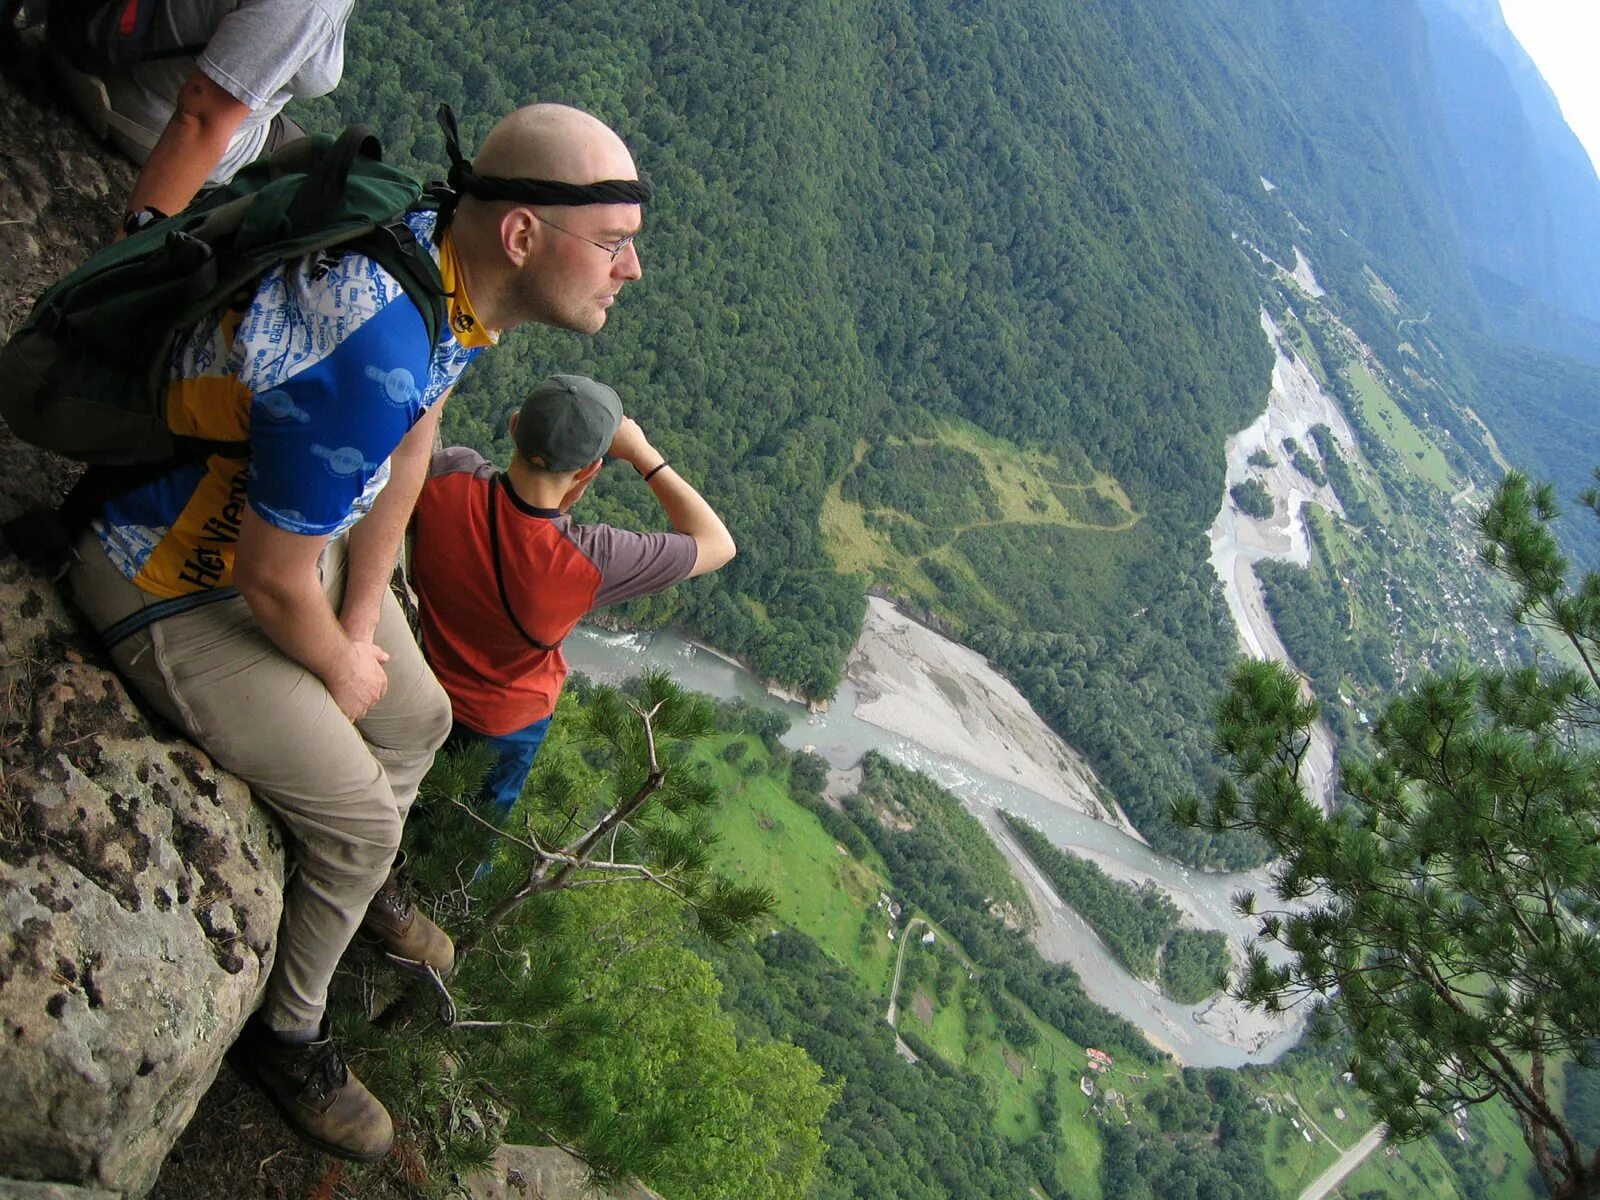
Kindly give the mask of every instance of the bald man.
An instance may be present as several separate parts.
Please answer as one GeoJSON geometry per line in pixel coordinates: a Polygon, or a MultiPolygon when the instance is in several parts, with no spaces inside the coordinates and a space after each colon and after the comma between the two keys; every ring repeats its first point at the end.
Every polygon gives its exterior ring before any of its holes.
{"type": "Polygon", "coordinates": [[[633,242],[649,192],[620,138],[594,116],[544,103],[519,110],[498,123],[471,164],[461,154],[452,116],[441,110],[459,202],[453,214],[422,208],[405,216],[411,230],[436,256],[449,297],[446,327],[431,345],[422,316],[391,275],[364,254],[292,262],[265,275],[245,312],[211,313],[180,340],[168,373],[168,421],[189,436],[228,441],[247,431],[251,457],[190,463],[108,500],[82,539],[70,580],[77,603],[104,636],[118,669],[148,702],[255,790],[291,834],[295,863],[264,1001],[229,1055],[309,1141],[338,1156],[365,1161],[384,1156],[394,1136],[388,1112],[347,1068],[327,1032],[327,984],[350,940],[363,927],[402,968],[444,974],[454,965],[452,940],[409,902],[393,864],[416,788],[451,727],[451,703],[424,662],[388,586],[399,543],[427,470],[445,396],[470,361],[506,330],[532,321],[590,334],[600,329],[621,288],[642,273],[633,242]]]}

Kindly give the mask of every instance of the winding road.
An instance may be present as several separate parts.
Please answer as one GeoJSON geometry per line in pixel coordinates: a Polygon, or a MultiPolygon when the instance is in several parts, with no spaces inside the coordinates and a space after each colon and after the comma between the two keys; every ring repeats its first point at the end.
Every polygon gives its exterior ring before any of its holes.
{"type": "Polygon", "coordinates": [[[1385,1129],[1381,1123],[1372,1128],[1362,1139],[1348,1149],[1299,1195],[1299,1200],[1321,1200],[1340,1185],[1383,1141],[1385,1129]]]}
{"type": "Polygon", "coordinates": [[[892,1027],[897,1027],[898,1009],[898,993],[906,951],[911,939],[912,930],[919,925],[926,927],[928,923],[925,918],[917,917],[909,921],[902,932],[895,970],[892,982],[886,1021],[892,1027]]]}

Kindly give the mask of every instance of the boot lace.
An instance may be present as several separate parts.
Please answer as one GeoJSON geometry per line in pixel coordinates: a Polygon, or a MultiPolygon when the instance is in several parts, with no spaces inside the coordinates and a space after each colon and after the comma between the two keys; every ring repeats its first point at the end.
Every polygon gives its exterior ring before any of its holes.
{"type": "Polygon", "coordinates": [[[309,1045],[296,1064],[297,1073],[303,1072],[304,1078],[301,1093],[313,1101],[321,1101],[344,1086],[348,1077],[347,1068],[334,1042],[330,1039],[309,1045]]]}
{"type": "Polygon", "coordinates": [[[382,893],[385,905],[391,910],[397,920],[403,924],[411,919],[415,908],[408,881],[398,874],[382,893]]]}

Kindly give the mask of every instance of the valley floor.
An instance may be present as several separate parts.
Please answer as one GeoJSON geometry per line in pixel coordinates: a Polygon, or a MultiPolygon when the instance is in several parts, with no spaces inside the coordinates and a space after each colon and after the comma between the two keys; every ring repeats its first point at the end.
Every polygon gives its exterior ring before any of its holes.
{"type": "MultiPolygon", "coordinates": [[[[853,715],[937,753],[961,760],[995,778],[1009,780],[1144,841],[1126,817],[1104,793],[1090,767],[1043,722],[1019,692],[974,651],[948,639],[899,612],[887,600],[871,596],[862,631],[846,670],[859,695],[853,715]]],[[[1186,1017],[1160,996],[1153,981],[1129,980],[1125,986],[1142,994],[1143,1029],[1152,1042],[1184,1063],[1200,1032],[1253,1055],[1268,1043],[1290,1041],[1299,1021],[1254,1011],[1223,995],[1186,1017]]],[[[977,813],[1005,852],[1031,897],[1037,917],[1033,938],[1043,956],[1084,970],[1082,920],[1035,870],[991,810],[977,813]]],[[[1220,926],[1214,915],[1181,889],[1168,887],[1113,856],[1073,847],[1112,875],[1136,884],[1155,883],[1179,905],[1187,923],[1201,929],[1222,927],[1236,961],[1243,955],[1237,926],[1220,926]]]]}
{"type": "Polygon", "coordinates": [[[976,652],[941,635],[899,612],[889,601],[874,595],[845,672],[860,694],[854,716],[931,750],[963,761],[997,779],[1010,781],[1080,812],[1107,822],[1130,836],[1145,841],[1117,805],[1104,792],[1089,765],[1045,724],[1018,690],[976,652]]]}

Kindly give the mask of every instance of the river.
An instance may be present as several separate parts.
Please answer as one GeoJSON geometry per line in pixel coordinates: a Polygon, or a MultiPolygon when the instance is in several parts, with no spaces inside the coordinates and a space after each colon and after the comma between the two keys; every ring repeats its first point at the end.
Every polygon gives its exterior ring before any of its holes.
{"type": "MultiPolygon", "coordinates": [[[[1236,965],[1255,925],[1236,916],[1230,901],[1244,889],[1271,899],[1266,870],[1223,875],[1192,870],[1155,852],[1131,826],[1082,759],[1054,735],[1020,695],[982,657],[922,626],[874,596],[843,684],[824,714],[769,694],[743,667],[670,633],[612,634],[582,627],[565,644],[572,667],[598,680],[617,681],[652,665],[665,669],[689,689],[778,710],[791,720],[786,745],[816,750],[834,769],[852,768],[869,749],[926,774],[960,797],[987,826],[1031,896],[1038,920],[1033,939],[1046,958],[1073,966],[1092,1000],[1136,1024],[1150,1040],[1188,1066],[1232,1066],[1275,1059],[1298,1038],[1299,1022],[1247,1009],[1225,995],[1196,1006],[1177,1005],[1125,970],[1083,920],[1063,902],[1008,835],[997,815],[1002,808],[1033,822],[1059,847],[1089,859],[1116,878],[1159,886],[1180,906],[1188,924],[1227,933],[1236,965]]],[[[1303,476],[1282,448],[1290,437],[1315,459],[1310,427],[1325,424],[1348,453],[1356,439],[1343,414],[1264,309],[1259,321],[1276,357],[1266,412],[1226,443],[1228,486],[1254,474],[1274,497],[1275,514],[1264,522],[1247,517],[1225,497],[1211,532],[1212,557],[1246,654],[1290,661],[1269,617],[1253,565],[1266,557],[1306,563],[1311,552],[1302,509],[1310,501],[1343,512],[1332,489],[1303,476]],[[1272,456],[1270,467],[1252,467],[1248,458],[1258,450],[1272,456]]],[[[1307,792],[1329,804],[1336,776],[1331,733],[1319,719],[1308,760],[1307,792]]]]}
{"type": "MultiPolygon", "coordinates": [[[[1325,392],[1306,360],[1296,354],[1282,331],[1264,309],[1259,319],[1275,355],[1268,406],[1255,422],[1226,441],[1227,488],[1254,476],[1267,490],[1274,502],[1273,515],[1263,521],[1249,516],[1226,498],[1210,532],[1212,565],[1223,583],[1226,600],[1239,632],[1241,652],[1253,657],[1275,659],[1294,666],[1273,625],[1254,564],[1267,558],[1307,566],[1312,552],[1303,509],[1311,502],[1343,516],[1342,503],[1327,482],[1318,484],[1301,473],[1283,449],[1285,439],[1293,439],[1313,461],[1321,457],[1308,433],[1314,425],[1325,425],[1346,454],[1355,457],[1356,438],[1337,402],[1325,392]],[[1274,461],[1267,467],[1252,467],[1249,456],[1263,452],[1274,461]]],[[[1325,721],[1319,718],[1313,726],[1306,766],[1306,791],[1326,807],[1331,805],[1335,783],[1333,736],[1325,721]]]]}
{"type": "Polygon", "coordinates": [[[683,687],[726,699],[739,698],[786,715],[792,724],[783,742],[793,749],[811,748],[836,768],[852,766],[870,749],[925,773],[963,799],[1000,840],[1034,898],[1041,924],[1039,944],[1046,957],[1073,965],[1093,1000],[1134,1023],[1187,1066],[1232,1066],[1274,1059],[1293,1043],[1298,1031],[1284,1027],[1251,1032],[1240,1046],[1222,1026],[1238,1019],[1227,1001],[1186,1007],[1169,1001],[1152,986],[1130,976],[1076,913],[1064,907],[998,835],[997,809],[1004,808],[1035,823],[1059,846],[1091,858],[1119,877],[1152,880],[1174,895],[1202,926],[1223,929],[1237,941],[1253,931],[1231,911],[1230,898],[1241,889],[1265,890],[1263,873],[1215,874],[1192,870],[1162,856],[1117,823],[1085,814],[1064,796],[1046,796],[862,720],[855,713],[863,695],[851,681],[844,681],[825,714],[810,714],[803,705],[769,695],[749,671],[670,632],[614,634],[581,626],[564,645],[571,667],[597,680],[614,682],[652,666],[667,670],[683,687]]]}

